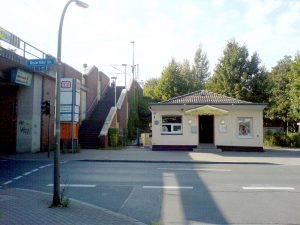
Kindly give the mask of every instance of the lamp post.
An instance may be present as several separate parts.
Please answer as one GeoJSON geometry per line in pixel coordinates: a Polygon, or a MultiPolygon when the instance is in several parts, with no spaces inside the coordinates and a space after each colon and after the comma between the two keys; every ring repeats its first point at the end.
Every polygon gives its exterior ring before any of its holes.
{"type": "Polygon", "coordinates": [[[123,64],[121,65],[125,67],[125,90],[127,85],[126,78],[126,72],[127,64],[123,64]]]}
{"type": "Polygon", "coordinates": [[[69,5],[73,2],[75,2],[77,6],[84,8],[88,8],[88,4],[85,3],[79,0],[69,0],[65,6],[62,13],[59,26],[58,38],[57,59],[57,67],[56,88],[56,130],[55,134],[56,138],[56,146],[54,154],[54,174],[53,193],[53,197],[52,206],[56,206],[60,205],[61,201],[60,196],[60,94],[61,72],[61,50],[62,34],[62,30],[64,18],[67,9],[69,5]]]}
{"type": "Polygon", "coordinates": [[[114,99],[114,103],[116,104],[114,104],[116,111],[116,124],[115,125],[117,129],[117,109],[116,102],[117,104],[116,97],[116,83],[117,77],[111,77],[112,80],[113,78],[114,86],[114,95],[115,93],[114,99]]]}
{"type": "Polygon", "coordinates": [[[135,68],[134,59],[134,53],[135,41],[131,41],[130,43],[132,44],[133,50],[133,62],[132,67],[133,81],[134,79],[134,72],[135,68]]]}
{"type": "Polygon", "coordinates": [[[112,81],[113,79],[114,87],[115,96],[114,100],[115,104],[114,105],[116,108],[116,83],[117,77],[111,77],[112,81]]]}
{"type": "Polygon", "coordinates": [[[133,100],[134,106],[135,108],[135,101],[136,103],[135,98],[135,73],[134,69],[135,71],[134,57],[134,53],[135,41],[131,41],[130,43],[132,44],[133,50],[133,62],[132,67],[133,81],[133,96],[134,100],[133,98],[134,102],[133,100]]]}

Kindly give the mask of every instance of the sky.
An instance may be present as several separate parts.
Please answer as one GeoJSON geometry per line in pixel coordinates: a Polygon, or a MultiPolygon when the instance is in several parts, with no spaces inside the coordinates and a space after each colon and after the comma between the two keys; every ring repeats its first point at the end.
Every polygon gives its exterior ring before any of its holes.
{"type": "MultiPolygon", "coordinates": [[[[300,49],[300,0],[83,0],[89,4],[89,8],[85,9],[78,7],[73,2],[69,7],[64,18],[62,50],[62,60],[79,71],[83,73],[83,64],[94,65],[109,77],[117,76],[117,85],[121,85],[124,81],[124,68],[121,64],[133,64],[133,45],[129,42],[134,41],[134,50],[135,64],[139,64],[139,81],[145,81],[151,78],[159,78],[163,69],[174,58],[179,62],[187,59],[192,62],[196,51],[200,44],[207,54],[212,72],[225,47],[227,42],[233,38],[239,43],[247,46],[249,53],[258,52],[263,64],[270,70],[281,59],[286,55],[295,55],[300,49]]],[[[60,17],[67,0],[1,0],[0,26],[41,50],[54,56],[57,54],[57,36],[60,17]]],[[[127,77],[131,76],[131,69],[127,67],[127,77]]]]}

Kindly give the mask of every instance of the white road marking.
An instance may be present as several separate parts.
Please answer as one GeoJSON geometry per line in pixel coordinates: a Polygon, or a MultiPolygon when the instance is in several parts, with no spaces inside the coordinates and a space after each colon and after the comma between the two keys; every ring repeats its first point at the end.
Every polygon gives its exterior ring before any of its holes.
{"type": "Polygon", "coordinates": [[[17,180],[23,177],[24,176],[17,176],[19,177],[15,177],[14,180],[17,180]]]}
{"type": "Polygon", "coordinates": [[[8,160],[0,160],[2,162],[6,162],[8,160]]]}
{"type": "Polygon", "coordinates": [[[295,188],[293,187],[243,187],[244,190],[295,190],[295,188]]]}
{"type": "Polygon", "coordinates": [[[227,169],[217,169],[201,168],[156,168],[159,170],[167,170],[182,171],[208,171],[223,172],[230,172],[233,170],[227,169]]]}
{"type": "MultiPolygon", "coordinates": [[[[84,184],[60,184],[61,187],[85,187],[92,188],[96,187],[96,185],[84,184]]],[[[53,187],[53,184],[49,184],[46,186],[50,187],[53,187]]]]}
{"type": "Polygon", "coordinates": [[[10,181],[8,181],[2,184],[5,185],[9,184],[13,182],[11,179],[10,181]]]}
{"type": "Polygon", "coordinates": [[[38,168],[42,169],[48,166],[41,166],[38,168]]]}
{"type": "Polygon", "coordinates": [[[22,175],[26,176],[32,173],[33,172],[27,172],[22,175]]]}
{"type": "Polygon", "coordinates": [[[30,172],[34,173],[32,172],[36,172],[40,169],[32,169],[34,170],[30,171],[30,172]]]}
{"type": "Polygon", "coordinates": [[[191,186],[143,186],[143,188],[148,189],[193,189],[193,187],[191,186]]]}

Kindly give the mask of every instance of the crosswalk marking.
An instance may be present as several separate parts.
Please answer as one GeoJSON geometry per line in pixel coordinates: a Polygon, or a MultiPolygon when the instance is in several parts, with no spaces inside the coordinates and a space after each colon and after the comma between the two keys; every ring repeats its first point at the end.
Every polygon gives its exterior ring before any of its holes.
{"type": "Polygon", "coordinates": [[[193,187],[191,186],[143,186],[143,188],[148,189],[193,189],[193,187]]]}
{"type": "Polygon", "coordinates": [[[243,187],[244,190],[295,190],[295,188],[293,187],[243,187]]]}
{"type": "Polygon", "coordinates": [[[201,168],[156,168],[159,170],[167,170],[182,171],[207,171],[222,172],[230,172],[233,170],[229,169],[217,169],[201,168]]]}

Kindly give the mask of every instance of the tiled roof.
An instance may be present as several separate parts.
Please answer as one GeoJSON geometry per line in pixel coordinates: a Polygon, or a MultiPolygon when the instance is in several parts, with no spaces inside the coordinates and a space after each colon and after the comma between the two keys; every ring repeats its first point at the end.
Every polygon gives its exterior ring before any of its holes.
{"type": "Polygon", "coordinates": [[[254,103],[240,100],[223,95],[204,90],[200,90],[198,91],[197,91],[180,96],[172,98],[166,101],[159,102],[158,104],[252,104],[254,103]]]}

